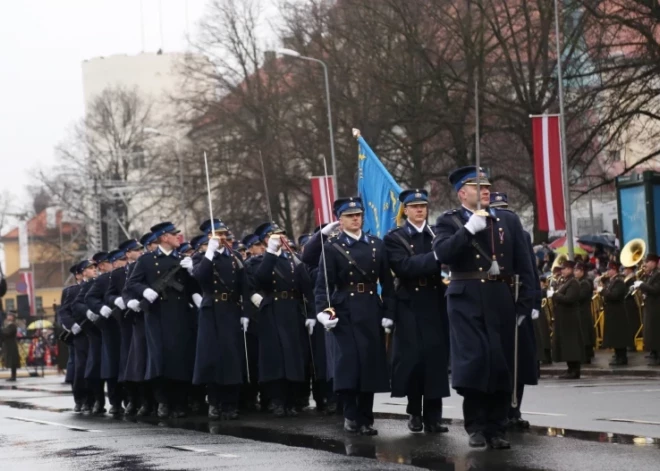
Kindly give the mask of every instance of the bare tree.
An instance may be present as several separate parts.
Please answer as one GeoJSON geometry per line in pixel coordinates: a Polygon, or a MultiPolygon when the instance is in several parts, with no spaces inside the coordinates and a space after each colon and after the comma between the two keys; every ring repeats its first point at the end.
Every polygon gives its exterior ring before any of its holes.
{"type": "Polygon", "coordinates": [[[121,87],[109,87],[92,100],[83,119],[74,126],[68,138],[56,147],[57,165],[51,169],[38,171],[37,178],[50,194],[53,204],[59,206],[84,222],[86,226],[117,225],[117,220],[129,232],[133,226],[140,230],[146,223],[140,219],[156,208],[162,210],[172,184],[176,181],[171,174],[166,176],[161,173],[160,153],[148,148],[144,129],[153,125],[151,103],[140,94],[138,90],[121,87]]]}

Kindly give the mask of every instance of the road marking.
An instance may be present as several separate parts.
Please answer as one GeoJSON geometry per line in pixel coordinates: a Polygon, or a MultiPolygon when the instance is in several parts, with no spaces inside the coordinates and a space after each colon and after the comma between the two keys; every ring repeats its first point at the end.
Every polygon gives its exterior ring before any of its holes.
{"type": "Polygon", "coordinates": [[[82,431],[86,432],[99,433],[103,431],[99,430],[87,429],[84,428],[72,426],[54,422],[32,419],[17,417],[6,417],[7,419],[26,422],[35,423],[45,425],[49,425],[61,427],[76,431],[82,431]]]}
{"type": "Polygon", "coordinates": [[[592,394],[600,394],[633,393],[645,393],[660,392],[660,389],[636,389],[632,390],[622,390],[600,391],[592,391],[592,394]]]}
{"type": "Polygon", "coordinates": [[[649,421],[641,420],[628,419],[614,418],[600,418],[595,420],[604,421],[618,422],[627,423],[631,423],[649,425],[660,425],[660,422],[649,421]]]}
{"type": "Polygon", "coordinates": [[[189,446],[169,446],[166,448],[170,448],[178,450],[183,451],[198,453],[208,453],[215,456],[223,458],[229,458],[231,459],[240,457],[238,455],[222,453],[213,453],[208,450],[200,448],[189,446]]]}
{"type": "MultiPolygon", "coordinates": [[[[404,406],[407,406],[407,403],[391,402],[383,402],[382,405],[404,406]]],[[[451,406],[443,405],[443,409],[452,409],[456,408],[455,406],[451,406]]]]}
{"type": "Polygon", "coordinates": [[[543,416],[560,417],[565,417],[566,415],[567,414],[554,413],[536,412],[524,411],[525,410],[521,411],[522,414],[533,415],[543,416]]]}

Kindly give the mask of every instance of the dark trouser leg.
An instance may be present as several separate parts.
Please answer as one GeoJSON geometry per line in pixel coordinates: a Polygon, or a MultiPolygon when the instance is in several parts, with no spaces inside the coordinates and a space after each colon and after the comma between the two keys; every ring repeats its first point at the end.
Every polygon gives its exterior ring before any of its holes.
{"type": "Polygon", "coordinates": [[[141,406],[152,407],[157,401],[155,395],[154,386],[152,382],[148,381],[144,381],[137,384],[138,389],[140,394],[141,406]]]}
{"type": "Polygon", "coordinates": [[[470,389],[463,389],[458,393],[464,396],[463,405],[464,427],[468,434],[471,434],[479,432],[485,434],[487,426],[488,415],[486,399],[487,395],[479,391],[470,389]]]}
{"type": "Polygon", "coordinates": [[[108,400],[111,406],[117,407],[121,407],[122,403],[122,388],[117,381],[117,378],[106,379],[108,394],[108,400]]]}
{"type": "Polygon", "coordinates": [[[88,392],[89,390],[89,403],[92,404],[95,402],[99,402],[103,407],[105,404],[104,384],[103,380],[97,379],[86,379],[87,387],[88,392]]]}
{"type": "Polygon", "coordinates": [[[409,378],[407,392],[408,404],[406,412],[411,415],[416,416],[422,416],[422,398],[424,387],[423,369],[421,368],[421,364],[418,364],[413,370],[409,378]]]}
{"type": "Polygon", "coordinates": [[[358,395],[358,409],[359,413],[358,424],[361,425],[373,425],[374,421],[373,411],[374,393],[360,392],[358,395]]]}
{"type": "Polygon", "coordinates": [[[265,383],[264,386],[266,388],[268,396],[273,403],[277,407],[284,407],[286,402],[286,380],[276,380],[269,382],[265,383]]]}
{"type": "Polygon", "coordinates": [[[158,404],[162,404],[170,406],[170,402],[169,393],[171,385],[170,386],[169,381],[162,379],[156,379],[152,381],[152,385],[154,396],[158,404]]]}
{"type": "Polygon", "coordinates": [[[17,368],[16,366],[12,366],[11,369],[11,377],[9,377],[13,380],[16,380],[17,376],[17,368]]]}
{"type": "Polygon", "coordinates": [[[82,333],[74,339],[75,359],[73,386],[74,398],[76,404],[82,405],[86,404],[90,405],[89,392],[87,388],[87,384],[84,377],[87,359],[88,340],[82,333]]]}
{"type": "Polygon", "coordinates": [[[188,398],[191,391],[191,384],[183,381],[172,381],[173,385],[171,401],[175,408],[177,408],[180,410],[185,410],[188,405],[188,398]]]}
{"type": "Polygon", "coordinates": [[[498,392],[486,395],[487,407],[486,418],[487,422],[485,434],[487,438],[497,437],[501,437],[504,435],[507,422],[507,414],[510,406],[511,394],[506,392],[498,392]]]}
{"type": "Polygon", "coordinates": [[[435,424],[441,422],[442,418],[443,410],[443,402],[442,398],[428,399],[425,396],[423,404],[423,416],[425,424],[435,424]]]}
{"type": "Polygon", "coordinates": [[[344,412],[344,418],[353,421],[357,423],[359,418],[358,403],[358,395],[357,391],[349,390],[351,391],[342,391],[341,396],[341,401],[343,402],[344,412]]]}
{"type": "MultiPolygon", "coordinates": [[[[293,382],[286,380],[283,381],[285,407],[285,409],[293,409],[299,404],[300,398],[299,391],[304,387],[309,391],[309,384],[303,385],[299,382],[293,382]]],[[[306,400],[308,405],[309,392],[307,393],[306,400]]]]}
{"type": "Polygon", "coordinates": [[[615,349],[615,352],[617,359],[623,362],[627,361],[627,352],[626,348],[618,348],[620,349],[615,349]]]}
{"type": "Polygon", "coordinates": [[[236,411],[238,407],[238,403],[240,391],[240,385],[224,385],[220,387],[220,401],[222,405],[222,410],[225,412],[229,412],[236,411]]]}

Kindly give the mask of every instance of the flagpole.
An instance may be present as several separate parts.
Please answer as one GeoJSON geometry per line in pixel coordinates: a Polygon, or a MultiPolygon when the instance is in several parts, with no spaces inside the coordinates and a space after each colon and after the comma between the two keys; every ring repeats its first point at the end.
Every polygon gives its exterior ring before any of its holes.
{"type": "Polygon", "coordinates": [[[560,40],[559,13],[558,0],[554,0],[555,18],[556,51],[557,61],[558,89],[559,100],[560,144],[562,163],[563,193],[564,191],[567,246],[569,259],[574,261],[574,245],[572,225],[572,218],[568,170],[568,159],[566,143],[565,119],[563,87],[562,58],[560,40]]]}

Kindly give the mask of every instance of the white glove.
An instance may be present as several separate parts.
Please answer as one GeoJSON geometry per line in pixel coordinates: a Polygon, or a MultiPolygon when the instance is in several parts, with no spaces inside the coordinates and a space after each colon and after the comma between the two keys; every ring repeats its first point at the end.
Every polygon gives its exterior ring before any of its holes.
{"type": "Polygon", "coordinates": [[[194,303],[197,308],[199,308],[201,305],[202,301],[202,297],[200,294],[196,293],[195,292],[192,296],[193,303],[194,303]]]}
{"type": "Polygon", "coordinates": [[[108,319],[112,311],[109,307],[104,305],[105,306],[102,306],[100,310],[100,314],[105,318],[108,319]]]}
{"type": "Polygon", "coordinates": [[[139,305],[139,301],[135,299],[128,300],[127,307],[135,312],[139,312],[140,310],[139,305]]]}
{"type": "Polygon", "coordinates": [[[548,298],[552,298],[554,294],[554,289],[549,289],[546,294],[547,299],[548,298]]]}
{"type": "Polygon", "coordinates": [[[331,321],[330,316],[331,315],[326,312],[322,312],[317,314],[317,320],[323,325],[325,329],[330,330],[336,326],[339,320],[340,319],[336,318],[332,320],[331,321]]]}
{"type": "Polygon", "coordinates": [[[598,293],[602,292],[603,288],[602,286],[598,286],[597,289],[597,291],[598,293]]]}
{"type": "Polygon", "coordinates": [[[532,309],[531,316],[532,319],[535,320],[539,318],[540,314],[539,310],[535,309],[532,309]]]}
{"type": "Polygon", "coordinates": [[[255,293],[250,297],[250,301],[252,302],[255,307],[259,308],[261,303],[264,297],[257,293],[255,293]]]}
{"type": "Polygon", "coordinates": [[[87,319],[94,323],[95,322],[99,319],[99,315],[98,315],[94,313],[90,310],[88,309],[86,313],[86,317],[89,318],[87,319]]]}
{"type": "Polygon", "coordinates": [[[241,317],[240,320],[240,322],[242,326],[242,330],[245,332],[247,332],[249,326],[250,320],[249,318],[245,317],[241,317]]]}
{"type": "Polygon", "coordinates": [[[388,333],[388,334],[392,332],[392,329],[391,329],[394,324],[393,320],[387,318],[383,318],[381,324],[386,333],[388,333]]]}
{"type": "Polygon", "coordinates": [[[638,289],[639,287],[643,282],[639,280],[637,282],[636,280],[633,284],[634,289],[638,289]]]}
{"type": "Polygon", "coordinates": [[[525,319],[525,316],[521,315],[520,315],[518,316],[517,317],[517,326],[520,326],[525,319]]]}
{"type": "Polygon", "coordinates": [[[340,223],[339,221],[335,221],[331,223],[330,223],[324,227],[321,231],[322,235],[327,236],[336,231],[337,228],[339,227],[340,223]]]}
{"type": "Polygon", "coordinates": [[[83,331],[79,325],[80,324],[75,323],[72,325],[71,332],[75,335],[77,335],[83,331]]]}
{"type": "Polygon", "coordinates": [[[158,293],[153,290],[154,289],[148,288],[146,289],[145,289],[143,293],[143,297],[146,299],[151,303],[153,303],[157,298],[158,300],[158,293]]]}
{"type": "Polygon", "coordinates": [[[465,228],[473,235],[487,228],[487,220],[485,216],[481,216],[473,213],[470,217],[467,223],[465,224],[465,228]]]}
{"type": "Polygon", "coordinates": [[[268,242],[268,245],[267,252],[272,254],[277,255],[280,249],[281,245],[281,239],[278,237],[271,237],[268,242]]]}
{"type": "Polygon", "coordinates": [[[217,251],[220,246],[220,242],[219,239],[215,238],[210,238],[207,246],[207,250],[205,254],[205,256],[208,260],[213,261],[214,256],[216,251],[217,251]]]}
{"type": "Polygon", "coordinates": [[[193,264],[192,258],[190,257],[186,257],[180,262],[180,266],[188,271],[189,274],[192,274],[193,264]]]}
{"type": "Polygon", "coordinates": [[[115,306],[122,310],[126,310],[126,306],[124,302],[122,297],[117,297],[114,302],[115,306]]]}
{"type": "Polygon", "coordinates": [[[311,319],[307,319],[305,322],[305,326],[307,327],[308,333],[311,336],[313,333],[314,328],[316,324],[316,320],[311,319]]]}

